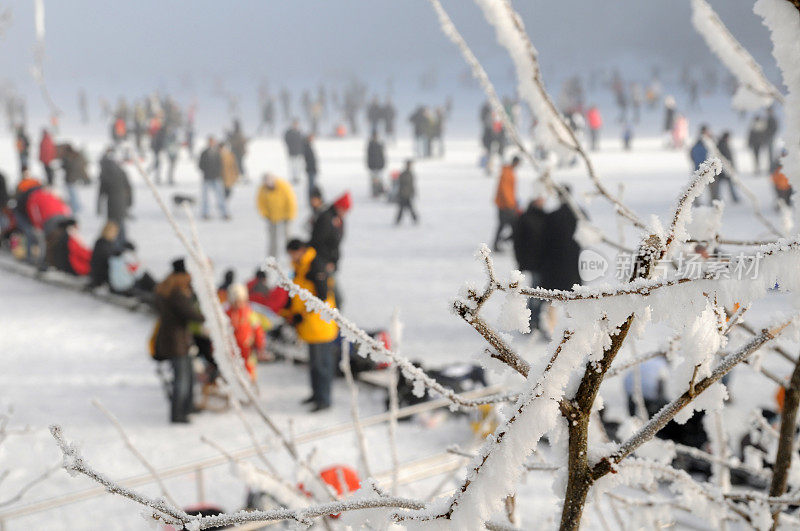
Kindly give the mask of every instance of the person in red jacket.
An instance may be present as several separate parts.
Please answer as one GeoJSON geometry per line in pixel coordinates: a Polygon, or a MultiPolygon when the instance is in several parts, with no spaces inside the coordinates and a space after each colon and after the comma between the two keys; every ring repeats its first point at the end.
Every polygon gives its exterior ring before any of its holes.
{"type": "Polygon", "coordinates": [[[589,128],[591,144],[591,148],[593,151],[598,149],[599,137],[600,130],[603,124],[602,117],[598,108],[594,105],[592,105],[587,112],[586,116],[589,128]]]}
{"type": "Polygon", "coordinates": [[[54,181],[54,171],[51,165],[57,156],[56,146],[51,135],[46,129],[42,129],[42,137],[39,146],[39,159],[43,166],[46,176],[48,186],[52,186],[54,181]]]}
{"type": "Polygon", "coordinates": [[[248,302],[248,290],[243,284],[234,284],[228,289],[230,306],[226,313],[230,319],[236,341],[245,364],[246,369],[252,381],[256,382],[256,375],[257,353],[263,353],[266,346],[265,334],[259,323],[257,316],[252,310],[248,302]]]}
{"type": "Polygon", "coordinates": [[[77,232],[76,222],[72,219],[64,219],[59,222],[54,230],[47,235],[47,263],[60,271],[77,276],[85,276],[89,274],[92,252],[81,240],[77,232]]]}
{"type": "Polygon", "coordinates": [[[16,195],[15,219],[18,226],[24,233],[26,240],[26,257],[29,262],[34,263],[33,254],[33,245],[39,245],[39,267],[45,267],[45,255],[44,251],[47,234],[56,229],[58,224],[71,216],[71,210],[60,198],[44,187],[35,179],[26,176],[18,185],[16,195]]]}

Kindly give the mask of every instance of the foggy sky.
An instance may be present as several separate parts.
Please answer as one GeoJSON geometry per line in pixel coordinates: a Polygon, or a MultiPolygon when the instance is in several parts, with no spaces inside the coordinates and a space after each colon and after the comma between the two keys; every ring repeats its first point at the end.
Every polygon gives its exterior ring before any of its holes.
{"type": "MultiPolygon", "coordinates": [[[[379,90],[391,75],[397,87],[413,86],[423,69],[440,69],[442,83],[451,83],[466,68],[456,49],[439,30],[432,9],[426,0],[270,0],[212,1],[140,0],[127,2],[94,0],[46,1],[46,77],[55,97],[74,102],[77,87],[85,87],[92,97],[102,92],[113,101],[118,94],[137,95],[154,88],[200,95],[208,94],[215,78],[231,89],[246,91],[266,77],[275,90],[283,84],[314,87],[322,78],[344,79],[353,72],[379,90]]],[[[689,0],[520,0],[514,1],[540,54],[546,81],[595,66],[619,66],[626,75],[646,80],[653,62],[675,70],[688,61],[714,63],[710,54],[691,26],[689,0]]],[[[444,0],[445,7],[496,83],[507,91],[513,86],[508,55],[495,41],[492,28],[482,19],[479,9],[469,0],[444,0]]],[[[33,90],[29,71],[34,45],[33,0],[9,1],[14,20],[0,43],[0,79],[11,80],[20,90],[33,90]]],[[[734,34],[776,79],[767,30],[752,12],[752,0],[716,0],[711,3],[734,34]]],[[[40,103],[32,92],[28,98],[33,107],[40,103]]]]}

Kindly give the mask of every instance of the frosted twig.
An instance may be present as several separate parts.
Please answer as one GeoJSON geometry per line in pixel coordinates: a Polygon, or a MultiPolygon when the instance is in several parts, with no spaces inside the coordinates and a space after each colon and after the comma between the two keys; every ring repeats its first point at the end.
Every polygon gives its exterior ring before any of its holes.
{"type": "Polygon", "coordinates": [[[387,348],[379,341],[373,338],[341,314],[338,309],[333,308],[307,290],[296,285],[277,264],[273,258],[268,258],[265,263],[265,269],[275,272],[277,276],[276,283],[288,291],[291,296],[297,296],[304,300],[309,311],[318,312],[324,318],[336,322],[345,338],[354,343],[358,343],[367,356],[389,359],[399,368],[406,377],[412,379],[431,391],[448,400],[456,406],[464,408],[472,408],[487,404],[512,400],[517,394],[505,394],[479,399],[467,399],[460,396],[451,389],[445,387],[414,365],[406,358],[387,348]]]}
{"type": "MultiPolygon", "coordinates": [[[[556,471],[563,468],[549,463],[526,463],[524,466],[525,470],[530,471],[556,471]]],[[[477,454],[464,451],[456,446],[451,446],[446,449],[447,452],[451,454],[473,459],[475,458],[477,454]]]]}
{"type": "Polygon", "coordinates": [[[373,477],[369,464],[366,439],[363,428],[360,421],[358,402],[358,390],[353,378],[350,362],[350,350],[351,344],[347,341],[342,341],[340,367],[345,377],[346,382],[350,392],[350,406],[357,446],[358,446],[362,473],[365,478],[373,477]]]}
{"type": "Polygon", "coordinates": [[[151,516],[155,519],[164,521],[172,524],[189,522],[199,518],[189,515],[181,509],[171,504],[162,498],[153,499],[122,486],[93,469],[83,458],[73,443],[69,442],[64,439],[61,427],[57,425],[50,425],[50,431],[64,456],[63,468],[72,474],[83,474],[104,487],[108,492],[128,498],[141,505],[151,508],[154,512],[151,516]]]}
{"type": "Polygon", "coordinates": [[[260,444],[250,423],[245,416],[238,399],[234,397],[230,400],[231,405],[244,427],[251,441],[253,448],[264,466],[274,475],[278,475],[277,471],[271,463],[262,449],[262,445],[260,444]]]}
{"type": "Polygon", "coordinates": [[[729,457],[724,459],[694,447],[684,445],[677,443],[673,443],[676,452],[690,456],[694,458],[703,460],[713,464],[717,464],[733,470],[739,470],[759,478],[765,481],[769,481],[770,475],[766,470],[756,468],[729,457]]]}
{"type": "Polygon", "coordinates": [[[669,256],[675,244],[687,240],[686,225],[691,218],[691,209],[695,200],[701,196],[706,186],[712,182],[722,169],[722,165],[719,159],[711,158],[701,164],[687,188],[679,198],[667,236],[661,258],[669,256]]]}
{"type": "Polygon", "coordinates": [[[249,522],[263,522],[287,520],[294,520],[305,524],[314,518],[349,511],[371,509],[375,508],[420,509],[424,507],[424,502],[405,498],[384,497],[333,502],[294,510],[284,509],[269,511],[242,511],[204,517],[190,515],[162,499],[152,499],[137,492],[123,487],[96,471],[86,463],[73,444],[64,439],[60,426],[52,425],[50,430],[64,456],[64,467],[67,471],[84,475],[105,487],[108,492],[128,498],[139,504],[151,508],[154,512],[151,516],[166,523],[182,525],[187,528],[199,530],[222,526],[239,524],[249,522]]]}
{"type": "Polygon", "coordinates": [[[176,506],[178,505],[174,498],[170,494],[157,470],[132,442],[117,417],[112,413],[97,399],[93,399],[91,402],[112,424],[118,432],[124,443],[129,450],[150,473],[157,484],[162,494],[168,502],[176,506]]]}
{"type": "MultiPolygon", "coordinates": [[[[11,505],[21,500],[25,495],[29,491],[38,484],[44,481],[52,475],[56,471],[61,468],[61,464],[56,464],[29,481],[18,490],[14,495],[9,498],[4,500],[0,500],[0,507],[11,505]]],[[[4,471],[0,476],[0,481],[6,477],[8,471],[4,471]]]]}
{"type": "Polygon", "coordinates": [[[390,413],[388,425],[388,432],[392,467],[391,474],[391,493],[393,496],[397,494],[398,483],[399,479],[399,460],[397,444],[397,415],[399,404],[397,388],[398,382],[398,371],[394,365],[389,368],[390,374],[390,386],[388,391],[389,397],[389,411],[390,413]]]}
{"type": "MultiPolygon", "coordinates": [[[[504,129],[520,151],[536,170],[539,174],[539,179],[549,188],[558,190],[561,196],[566,198],[570,210],[583,222],[590,223],[584,212],[580,209],[562,186],[552,180],[549,168],[542,166],[525,145],[513,121],[508,115],[495,89],[482,66],[474,55],[442,6],[439,0],[429,0],[437,14],[442,31],[459,49],[462,55],[469,66],[473,75],[479,82],[485,93],[490,104],[503,123],[504,129]]],[[[628,251],[623,245],[608,238],[603,232],[598,229],[602,241],[607,244],[619,250],[628,251]]]]}
{"type": "Polygon", "coordinates": [[[774,85],[767,80],[760,65],[734,37],[705,0],[692,0],[692,22],[695,28],[712,51],[735,77],[741,86],[734,98],[737,107],[743,110],[756,110],[752,107],[768,106],[774,99],[783,103],[783,96],[774,85]],[[745,88],[759,99],[755,101],[740,92],[745,88]]]}
{"type": "Polygon", "coordinates": [[[297,464],[308,471],[313,481],[317,483],[328,493],[326,486],[318,476],[299,455],[294,446],[278,427],[260,402],[254,390],[243,373],[242,363],[229,321],[226,319],[220,303],[213,286],[213,278],[207,260],[204,255],[190,210],[185,209],[195,241],[194,245],[181,230],[152,180],[134,157],[134,165],[147,184],[172,228],[200,271],[199,283],[205,296],[200,298],[211,306],[205,310],[210,313],[211,323],[215,324],[221,348],[214,349],[214,356],[228,384],[237,388],[246,396],[262,420],[297,464]],[[231,369],[226,375],[226,367],[231,369]],[[227,358],[224,353],[229,353],[227,358]]]}
{"type": "Polygon", "coordinates": [[[600,460],[593,468],[592,476],[596,479],[611,471],[611,467],[621,461],[654,436],[659,431],[696,397],[719,380],[735,366],[744,360],[766,343],[772,340],[795,320],[791,319],[765,330],[758,336],[735,352],[725,357],[709,376],[697,382],[694,388],[695,392],[693,396],[687,391],[679,397],[665,406],[632,436],[613,454],[600,460]]]}

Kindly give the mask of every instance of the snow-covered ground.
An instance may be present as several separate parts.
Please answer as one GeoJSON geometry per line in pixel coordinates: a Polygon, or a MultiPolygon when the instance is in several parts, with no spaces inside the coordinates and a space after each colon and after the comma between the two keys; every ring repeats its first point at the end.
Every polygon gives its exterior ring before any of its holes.
{"type": "MultiPolygon", "coordinates": [[[[114,479],[146,472],[124,448],[112,425],[89,403],[95,397],[118,416],[141,451],[159,469],[219,455],[198,439],[203,434],[233,451],[251,444],[234,413],[202,413],[188,426],[170,426],[164,395],[145,346],[153,325],[152,317],[111,307],[83,294],[66,291],[4,272],[0,274],[0,395],[3,405],[14,405],[13,426],[31,426],[31,434],[11,436],[0,448],[0,467],[15,470],[0,486],[0,498],[60,458],[46,427],[51,423],[61,423],[68,437],[79,442],[87,460],[114,479]]],[[[320,182],[328,199],[350,189],[355,205],[348,216],[339,278],[344,294],[344,314],[366,329],[387,327],[393,311],[398,308],[404,327],[402,354],[430,366],[476,358],[485,348],[481,338],[449,310],[451,302],[466,281],[483,282],[483,272],[474,255],[480,244],[492,240],[497,217],[493,202],[496,177],[488,178],[476,164],[479,154],[478,139],[449,139],[445,158],[416,163],[420,225],[393,226],[395,207],[368,197],[363,140],[319,140],[320,182]]],[[[617,136],[606,139],[592,160],[606,185],[615,192],[624,182],[623,197],[639,214],[666,217],[690,174],[686,151],[666,150],[658,137],[636,139],[633,151],[625,152],[617,136]]],[[[266,253],[265,228],[253,205],[259,175],[265,171],[286,174],[285,152],[280,140],[259,138],[251,143],[245,165],[253,181],[237,186],[231,199],[233,221],[200,221],[200,238],[218,273],[231,266],[240,280],[248,280],[266,253]]],[[[305,368],[276,362],[259,366],[261,400],[281,425],[301,434],[350,420],[346,387],[338,381],[334,390],[335,408],[312,417],[299,402],[308,393],[305,368]]],[[[105,495],[35,515],[6,522],[6,529],[140,529],[145,526],[134,503],[105,495]]],[[[135,188],[134,219],[127,228],[144,264],[158,279],[167,272],[172,259],[185,254],[141,179],[132,168],[128,171],[135,188]]],[[[447,444],[471,445],[474,441],[466,418],[460,417],[430,429],[418,422],[402,423],[399,433],[401,462],[441,452],[447,444]]],[[[546,474],[529,476],[520,497],[533,500],[522,507],[523,528],[555,515],[546,474]]],[[[244,501],[244,487],[223,465],[205,473],[205,498],[236,510],[244,501]]],[[[742,367],[733,378],[733,397],[745,401],[748,408],[771,405],[774,387],[742,367]]],[[[353,435],[345,434],[300,447],[303,454],[316,447],[316,464],[357,463],[353,435]]],[[[91,487],[91,481],[58,472],[28,494],[22,504],[91,487]]],[[[762,236],[746,202],[725,207],[725,234],[728,238],[762,236]]],[[[81,232],[91,245],[103,222],[95,216],[96,186],[81,189],[84,210],[79,216],[81,232]]],[[[161,188],[162,194],[199,194],[199,177],[193,161],[184,156],[179,164],[175,188],[161,188]]],[[[374,471],[389,469],[385,424],[367,430],[374,471]]],[[[197,501],[194,475],[187,475],[166,482],[185,506],[197,501]]],[[[743,179],[754,189],[775,223],[769,179],[743,172],[743,179]]],[[[607,205],[597,198],[587,206],[592,219],[615,235],[617,222],[607,205]]],[[[580,198],[590,188],[581,165],[557,172],[556,179],[570,183],[580,198]]],[[[364,386],[360,395],[361,412],[366,416],[384,411],[384,394],[364,386]]],[[[410,142],[403,139],[389,149],[390,169],[398,169],[411,152],[410,142]]],[[[526,204],[532,190],[533,171],[524,166],[519,173],[518,196],[526,204]]],[[[618,380],[603,388],[608,408],[622,407],[624,400],[618,380]]],[[[299,191],[301,210],[291,232],[304,236],[308,214],[304,188],[299,191]]],[[[441,478],[402,487],[400,493],[425,497],[441,478]]],[[[517,335],[518,346],[529,358],[543,354],[544,345],[517,335]]],[[[0,167],[16,168],[9,138],[0,139],[0,167]]],[[[515,266],[510,250],[494,256],[499,275],[506,276],[515,266]]],[[[105,141],[96,135],[78,139],[96,161],[105,141]]],[[[667,339],[654,332],[640,343],[640,352],[667,339]]],[[[749,170],[752,161],[737,141],[739,166],[749,170]]],[[[276,450],[275,465],[287,471],[291,466],[276,450]]],[[[764,303],[766,311],[779,305],[778,294],[764,303]]],[[[626,244],[635,246],[634,233],[626,228],[626,244]]],[[[614,251],[598,248],[613,264],[614,251]]],[[[253,412],[245,412],[256,427],[260,426],[253,412]]],[[[141,490],[156,495],[156,486],[148,485],[141,490]]]]}

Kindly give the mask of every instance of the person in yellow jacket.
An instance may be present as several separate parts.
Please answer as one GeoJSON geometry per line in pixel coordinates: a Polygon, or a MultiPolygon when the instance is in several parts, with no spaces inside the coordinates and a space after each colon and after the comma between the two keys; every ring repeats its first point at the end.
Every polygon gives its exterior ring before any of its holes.
{"type": "Polygon", "coordinates": [[[234,184],[238,181],[240,175],[236,157],[226,143],[221,142],[219,146],[219,150],[221,162],[221,169],[222,179],[225,190],[225,198],[229,197],[234,184]]]}
{"type": "Polygon", "coordinates": [[[297,212],[297,202],[295,193],[288,181],[279,178],[266,172],[262,179],[262,183],[258,191],[256,200],[259,213],[266,220],[268,229],[268,256],[278,257],[279,239],[283,242],[287,242],[290,222],[295,219],[297,212]]]}
{"type": "MultiPolygon", "coordinates": [[[[312,395],[302,402],[306,404],[313,403],[312,413],[328,409],[331,405],[331,387],[335,375],[336,361],[335,342],[340,332],[335,322],[326,320],[317,312],[309,312],[304,301],[299,296],[293,296],[283,314],[295,328],[300,339],[308,345],[310,375],[312,395]]],[[[292,261],[292,265],[295,273],[294,282],[300,287],[308,290],[335,309],[336,305],[333,287],[333,278],[329,276],[325,263],[317,258],[316,250],[296,238],[287,243],[287,251],[292,261]]]]}

